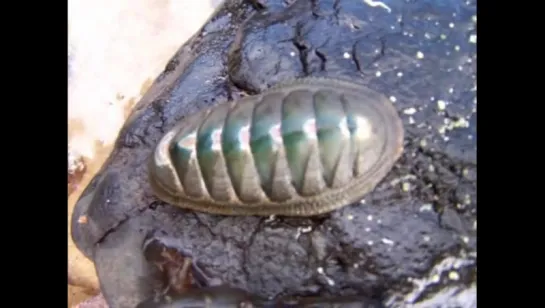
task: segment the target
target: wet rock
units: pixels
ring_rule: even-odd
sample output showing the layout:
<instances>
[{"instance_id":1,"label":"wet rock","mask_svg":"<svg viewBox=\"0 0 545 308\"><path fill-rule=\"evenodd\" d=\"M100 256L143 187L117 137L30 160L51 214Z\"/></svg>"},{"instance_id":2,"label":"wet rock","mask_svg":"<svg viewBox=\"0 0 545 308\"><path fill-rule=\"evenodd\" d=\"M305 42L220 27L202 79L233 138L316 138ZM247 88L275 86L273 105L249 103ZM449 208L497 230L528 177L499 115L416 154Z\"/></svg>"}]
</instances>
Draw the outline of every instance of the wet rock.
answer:
<instances>
[{"instance_id":1,"label":"wet rock","mask_svg":"<svg viewBox=\"0 0 545 308\"><path fill-rule=\"evenodd\" d=\"M147 233L158 232L181 250L189 252L207 272L228 284L266 298L293 296L359 295L377 299L390 307L410 306L433 307L448 302L449 307L475 307L476 255L476 49L471 37L476 32L475 1L391 1L384 2L353 0L310 1L306 0L289 1L273 0L253 2L232 0L225 2L204 28L182 47L137 106L120 133L115 149L103 169L88 186L74 210L71 233L78 248L95 262L103 293L110 307L133 307L156 292L151 281L154 266L143 259L142 246ZM317 218L290 218L226 217L183 210L158 201L153 195L147 181L146 162L159 138L181 118L199 109L265 89L285 79L304 76L327 76L359 82L383 93L393 101L403 119L406 132L404 154L386 178L362 201Z\"/></svg>"}]
</instances>

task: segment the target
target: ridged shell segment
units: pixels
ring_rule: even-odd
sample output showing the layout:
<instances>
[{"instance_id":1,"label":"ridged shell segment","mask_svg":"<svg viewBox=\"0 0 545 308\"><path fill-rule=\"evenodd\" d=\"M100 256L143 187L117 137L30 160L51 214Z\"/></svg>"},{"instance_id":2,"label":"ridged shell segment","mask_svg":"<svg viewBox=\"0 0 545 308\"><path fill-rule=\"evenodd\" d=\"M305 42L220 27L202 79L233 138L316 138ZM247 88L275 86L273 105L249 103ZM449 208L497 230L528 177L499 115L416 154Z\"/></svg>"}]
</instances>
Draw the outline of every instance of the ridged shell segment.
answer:
<instances>
[{"instance_id":1,"label":"ridged shell segment","mask_svg":"<svg viewBox=\"0 0 545 308\"><path fill-rule=\"evenodd\" d=\"M330 211L360 198L377 184L391 168L402 152L403 129L396 111L385 97L361 85L339 80L307 78L274 87L258 95L246 97L237 102L224 103L185 118L163 137L158 145L150 165L151 184L158 197L167 202L187 208L220 214L243 215L312 215Z\"/></svg>"}]
</instances>

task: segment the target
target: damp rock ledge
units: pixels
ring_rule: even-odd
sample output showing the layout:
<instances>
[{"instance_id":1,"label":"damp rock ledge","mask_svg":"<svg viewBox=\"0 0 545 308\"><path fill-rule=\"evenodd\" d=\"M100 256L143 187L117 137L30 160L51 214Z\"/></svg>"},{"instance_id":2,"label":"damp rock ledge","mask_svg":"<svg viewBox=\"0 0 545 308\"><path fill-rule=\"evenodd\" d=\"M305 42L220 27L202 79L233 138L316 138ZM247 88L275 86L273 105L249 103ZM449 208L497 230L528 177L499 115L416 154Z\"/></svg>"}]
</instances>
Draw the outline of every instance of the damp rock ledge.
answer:
<instances>
[{"instance_id":1,"label":"damp rock ledge","mask_svg":"<svg viewBox=\"0 0 545 308\"><path fill-rule=\"evenodd\" d=\"M228 284L262 297L299 296L364 296L380 301L385 307L476 307L476 138L476 43L470 38L476 35L476 1L397 1L375 2L356 0L318 1L255 1L227 0L195 36L182 46L137 106L119 134L114 150L101 171L88 186L74 209L71 231L75 244L96 266L102 292L110 307L134 307L155 293L159 285L154 268L143 259L142 247L145 237L152 233L196 259L206 272ZM403 154L385 178L362 201L318 217L309 218L220 216L185 210L157 201L148 182L146 163L159 139L184 116L215 104L257 93L288 79L306 76L336 78L357 82L385 95L392 101L403 122L405 133Z\"/></svg>"}]
</instances>

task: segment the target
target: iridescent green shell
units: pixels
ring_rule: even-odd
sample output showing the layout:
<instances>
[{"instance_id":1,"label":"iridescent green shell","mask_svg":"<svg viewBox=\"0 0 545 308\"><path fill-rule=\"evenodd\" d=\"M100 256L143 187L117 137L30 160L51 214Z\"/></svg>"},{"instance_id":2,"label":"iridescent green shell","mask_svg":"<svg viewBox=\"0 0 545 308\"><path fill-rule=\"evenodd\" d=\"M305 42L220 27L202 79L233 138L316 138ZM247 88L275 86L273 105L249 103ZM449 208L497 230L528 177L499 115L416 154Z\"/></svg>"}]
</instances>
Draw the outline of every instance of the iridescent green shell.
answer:
<instances>
[{"instance_id":1,"label":"iridescent green shell","mask_svg":"<svg viewBox=\"0 0 545 308\"><path fill-rule=\"evenodd\" d=\"M221 104L186 117L163 136L154 152L149 167L151 185L157 197L165 202L188 209L224 215L261 215L311 216L331 211L359 200L381 181L401 155L403 148L403 127L397 112L386 97L361 85L339 80L322 78L304 78L273 87L260 94L243 98L238 101Z\"/></svg>"}]
</instances>

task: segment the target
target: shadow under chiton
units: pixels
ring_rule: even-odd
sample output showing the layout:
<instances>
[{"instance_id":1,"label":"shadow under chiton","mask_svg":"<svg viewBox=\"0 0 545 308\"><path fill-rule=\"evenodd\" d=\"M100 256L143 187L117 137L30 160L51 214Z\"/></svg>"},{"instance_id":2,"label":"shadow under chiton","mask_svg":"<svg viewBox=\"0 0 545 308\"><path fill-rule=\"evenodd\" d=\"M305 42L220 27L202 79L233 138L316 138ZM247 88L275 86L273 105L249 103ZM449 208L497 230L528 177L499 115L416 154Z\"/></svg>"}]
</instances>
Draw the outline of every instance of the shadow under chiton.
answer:
<instances>
[{"instance_id":1,"label":"shadow under chiton","mask_svg":"<svg viewBox=\"0 0 545 308\"><path fill-rule=\"evenodd\" d=\"M262 215L311 216L328 212L359 200L382 180L403 152L403 126L396 110L386 97L362 85L328 78L303 78L278 85L259 94L206 109L184 118L161 138L152 156L149 168L151 186L159 199L183 208L224 215Z\"/></svg>"}]
</instances>

